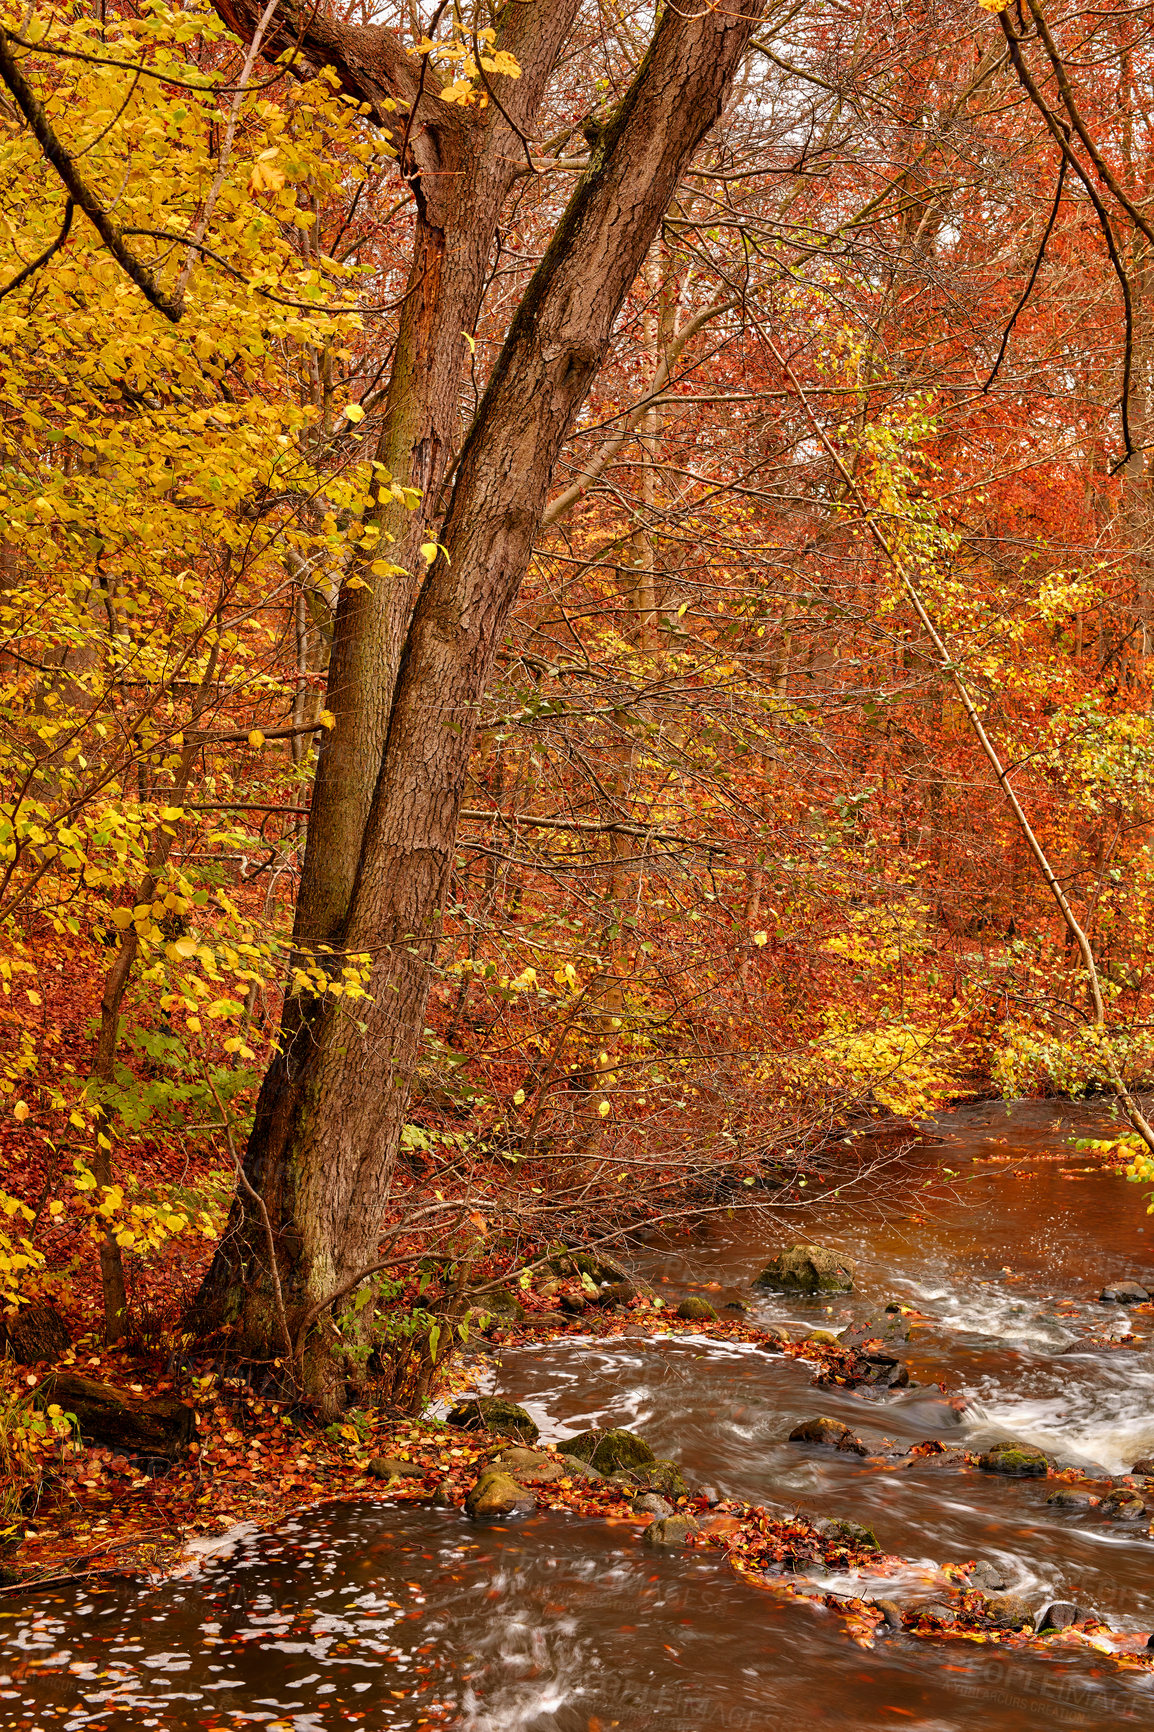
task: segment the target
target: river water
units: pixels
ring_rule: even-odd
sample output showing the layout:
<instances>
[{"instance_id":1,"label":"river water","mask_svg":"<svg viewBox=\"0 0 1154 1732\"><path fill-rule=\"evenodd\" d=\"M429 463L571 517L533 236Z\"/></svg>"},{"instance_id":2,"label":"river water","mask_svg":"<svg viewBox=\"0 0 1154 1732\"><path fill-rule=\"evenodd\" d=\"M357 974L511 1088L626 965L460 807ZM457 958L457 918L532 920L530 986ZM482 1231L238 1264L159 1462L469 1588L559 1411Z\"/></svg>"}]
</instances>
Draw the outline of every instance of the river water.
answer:
<instances>
[{"instance_id":1,"label":"river water","mask_svg":"<svg viewBox=\"0 0 1154 1732\"><path fill-rule=\"evenodd\" d=\"M25 1729L271 1727L274 1732L454 1725L470 1732L703 1732L715 1728L791 1732L799 1725L1019 1731L1118 1722L1154 1727L1152 1681L1088 1652L1026 1653L892 1636L866 1651L849 1642L840 1619L818 1603L787 1603L735 1577L719 1556L643 1552L636 1529L546 1512L515 1525L477 1528L455 1511L367 1504L314 1512L269 1534L248 1534L196 1578L149 1589L127 1583L59 1589L0 1606L0 1726ZM798 1420L828 1413L895 1451L931 1436L968 1449L1006 1435L1026 1439L1101 1479L1154 1452L1154 1364L1146 1341L1154 1316L1097 1303L1104 1282L1154 1273L1154 1226L1141 1194L1069 1144L1101 1123L1091 1108L984 1104L944 1116L928 1139L875 1181L884 1196L868 1205L829 1198L800 1233L857 1258L855 1292L812 1302L751 1294L750 1280L777 1247L799 1236L792 1222L726 1216L638 1255L638 1269L671 1299L708 1287L712 1303L752 1302L755 1317L799 1330L842 1327L897 1300L922 1316L902 1354L919 1389L881 1396L812 1387L805 1364L701 1336L576 1340L501 1352L488 1384L530 1407L549 1442L595 1425L628 1425L718 1494L866 1522L885 1549L919 1564L985 1558L1038 1607L1068 1596L1129 1631L1154 1628L1154 1544L1145 1529L1048 1508L1049 1482L1008 1480L953 1466L819 1454L786 1442ZM933 1593L922 1569L884 1590L905 1600ZM817 1584L853 1594L858 1581Z\"/></svg>"}]
</instances>

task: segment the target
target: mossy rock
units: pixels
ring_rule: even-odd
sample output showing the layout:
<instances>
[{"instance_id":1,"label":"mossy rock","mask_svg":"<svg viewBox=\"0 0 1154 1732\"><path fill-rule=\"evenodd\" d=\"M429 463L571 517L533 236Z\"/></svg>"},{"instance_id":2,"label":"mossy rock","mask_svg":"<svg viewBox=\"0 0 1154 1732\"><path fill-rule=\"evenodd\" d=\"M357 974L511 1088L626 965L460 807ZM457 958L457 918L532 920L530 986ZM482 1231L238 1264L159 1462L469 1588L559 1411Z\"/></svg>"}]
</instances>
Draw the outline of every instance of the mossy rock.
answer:
<instances>
[{"instance_id":1,"label":"mossy rock","mask_svg":"<svg viewBox=\"0 0 1154 1732\"><path fill-rule=\"evenodd\" d=\"M592 1430L565 1441L561 1447L565 1453L587 1463L604 1475L647 1467L656 1461L654 1451L639 1437L623 1428L613 1428L605 1430Z\"/></svg>"},{"instance_id":2,"label":"mossy rock","mask_svg":"<svg viewBox=\"0 0 1154 1732\"><path fill-rule=\"evenodd\" d=\"M487 1318L489 1323L516 1322L523 1321L527 1314L525 1308L517 1297L507 1290L498 1289L477 1295L470 1314L474 1319Z\"/></svg>"},{"instance_id":3,"label":"mossy rock","mask_svg":"<svg viewBox=\"0 0 1154 1732\"><path fill-rule=\"evenodd\" d=\"M699 1532L700 1528L695 1518L689 1515L676 1514L655 1519L644 1531L643 1544L652 1549L671 1549L683 1547L690 1536Z\"/></svg>"},{"instance_id":4,"label":"mossy rock","mask_svg":"<svg viewBox=\"0 0 1154 1732\"><path fill-rule=\"evenodd\" d=\"M612 1281L601 1288L596 1301L602 1308L609 1309L626 1308L638 1298L638 1290L630 1280Z\"/></svg>"},{"instance_id":5,"label":"mossy rock","mask_svg":"<svg viewBox=\"0 0 1154 1732\"><path fill-rule=\"evenodd\" d=\"M717 1321L717 1312L709 1302L700 1296L691 1295L683 1299L677 1309L677 1315L680 1319L692 1321Z\"/></svg>"},{"instance_id":6,"label":"mossy rock","mask_svg":"<svg viewBox=\"0 0 1154 1732\"><path fill-rule=\"evenodd\" d=\"M836 1449L844 1453L851 1453L864 1456L869 1453L867 1445L843 1422L830 1417L822 1416L803 1423L793 1429L789 1435L789 1442L806 1444Z\"/></svg>"},{"instance_id":7,"label":"mossy rock","mask_svg":"<svg viewBox=\"0 0 1154 1732\"><path fill-rule=\"evenodd\" d=\"M852 1291L856 1264L846 1255L815 1245L798 1244L780 1253L756 1278L753 1285L785 1292L815 1293Z\"/></svg>"},{"instance_id":8,"label":"mossy rock","mask_svg":"<svg viewBox=\"0 0 1154 1732\"><path fill-rule=\"evenodd\" d=\"M536 1501L532 1493L506 1473L488 1469L480 1475L465 1500L464 1510L473 1520L490 1520L512 1515L530 1514L536 1507Z\"/></svg>"},{"instance_id":9,"label":"mossy rock","mask_svg":"<svg viewBox=\"0 0 1154 1732\"><path fill-rule=\"evenodd\" d=\"M518 1438L530 1444L536 1443L539 1435L539 1428L528 1412L517 1403L501 1398L483 1396L458 1402L447 1415L447 1424L469 1431L487 1431L498 1435Z\"/></svg>"},{"instance_id":10,"label":"mossy rock","mask_svg":"<svg viewBox=\"0 0 1154 1732\"><path fill-rule=\"evenodd\" d=\"M671 1460L660 1458L639 1468L636 1475L652 1490L674 1500L690 1496L690 1489L679 1464Z\"/></svg>"},{"instance_id":11,"label":"mossy rock","mask_svg":"<svg viewBox=\"0 0 1154 1732\"><path fill-rule=\"evenodd\" d=\"M983 1471L1017 1477L1044 1477L1048 1470L1048 1462L1045 1454L1032 1445L1011 1440L993 1446L979 1457L978 1465Z\"/></svg>"},{"instance_id":12,"label":"mossy rock","mask_svg":"<svg viewBox=\"0 0 1154 1732\"><path fill-rule=\"evenodd\" d=\"M814 1525L823 1538L880 1551L880 1544L873 1529L849 1520L832 1518L820 1520Z\"/></svg>"},{"instance_id":13,"label":"mossy rock","mask_svg":"<svg viewBox=\"0 0 1154 1732\"><path fill-rule=\"evenodd\" d=\"M839 1346L839 1337L833 1332L826 1329L818 1329L811 1332L805 1339L812 1344L825 1346Z\"/></svg>"},{"instance_id":14,"label":"mossy rock","mask_svg":"<svg viewBox=\"0 0 1154 1732\"><path fill-rule=\"evenodd\" d=\"M987 1617L996 1624L1006 1628L1017 1629L1034 1627L1034 1611L1029 1602L1022 1596L1013 1592L991 1595L986 1601L983 1609Z\"/></svg>"}]
</instances>

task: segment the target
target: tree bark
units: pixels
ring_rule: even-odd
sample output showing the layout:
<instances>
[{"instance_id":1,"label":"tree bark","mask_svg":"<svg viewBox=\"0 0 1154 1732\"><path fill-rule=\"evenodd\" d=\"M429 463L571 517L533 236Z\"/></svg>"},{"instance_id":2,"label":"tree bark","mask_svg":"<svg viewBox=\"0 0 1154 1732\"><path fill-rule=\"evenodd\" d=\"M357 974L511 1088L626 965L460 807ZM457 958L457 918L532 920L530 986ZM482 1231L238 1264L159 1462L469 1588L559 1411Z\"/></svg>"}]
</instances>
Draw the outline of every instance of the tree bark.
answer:
<instances>
[{"instance_id":1,"label":"tree bark","mask_svg":"<svg viewBox=\"0 0 1154 1732\"><path fill-rule=\"evenodd\" d=\"M692 153L717 117L765 0L751 0L748 10L665 11L627 94L606 128L522 299L462 453L441 538L446 551L427 573L403 641L381 757L340 942L344 951L372 955L372 998L363 1035L337 999L289 1010L283 1051L264 1080L245 1170L265 1201L283 1256L281 1278L291 1321L374 1261L416 1059L478 706L532 551L554 463L607 351L614 322ZM274 1357L277 1338L260 1225L238 1205L200 1297L201 1322L233 1321L242 1348L257 1357ZM335 1411L345 1400L345 1364L330 1327L309 1339L305 1386L320 1406Z\"/></svg>"}]
</instances>

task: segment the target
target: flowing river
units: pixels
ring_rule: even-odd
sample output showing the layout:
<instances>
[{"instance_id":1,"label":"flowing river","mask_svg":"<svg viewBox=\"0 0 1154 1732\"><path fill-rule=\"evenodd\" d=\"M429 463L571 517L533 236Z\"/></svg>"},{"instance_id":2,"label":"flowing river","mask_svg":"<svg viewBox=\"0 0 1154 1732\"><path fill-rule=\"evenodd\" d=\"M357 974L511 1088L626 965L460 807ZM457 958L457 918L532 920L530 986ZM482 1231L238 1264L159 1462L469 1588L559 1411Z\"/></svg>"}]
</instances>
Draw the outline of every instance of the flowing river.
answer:
<instances>
[{"instance_id":1,"label":"flowing river","mask_svg":"<svg viewBox=\"0 0 1154 1732\"><path fill-rule=\"evenodd\" d=\"M784 1602L735 1577L719 1554L646 1552L635 1528L545 1512L512 1525L475 1526L455 1510L368 1503L314 1511L267 1534L243 1534L195 1577L149 1588L121 1581L64 1586L0 1605L0 1726L18 1729L266 1727L274 1732L457 1726L470 1732L738 1732L791 1732L802 1725L1004 1732L1123 1723L1154 1727L1154 1682L1089 1651L1026 1652L892 1635L864 1651L821 1604ZM850 1518L873 1527L884 1550L918 1563L984 1559L1036 1606L1073 1598L1124 1631L1154 1628L1154 1546L1146 1521L1128 1526L1047 1505L1054 1481L1007 1479L933 1461L882 1464L787 1443L797 1422L825 1413L898 1448L932 1437L967 1449L1012 1435L1101 1480L1154 1453L1154 1317L1097 1301L1102 1285L1125 1277L1154 1284L1154 1225L1141 1194L1069 1143L1104 1123L1092 1108L988 1103L944 1115L921 1146L880 1174L873 1204L831 1198L799 1227L722 1216L636 1256L637 1269L671 1299L702 1288L719 1309L732 1299L796 1333L876 1316L888 1301L914 1307L924 1318L900 1352L919 1388L882 1395L812 1387L804 1364L701 1335L564 1341L501 1351L488 1386L527 1405L550 1443L596 1425L634 1428L697 1483L774 1508ZM775 1249L802 1236L857 1258L855 1292L808 1301L751 1293L750 1282ZM891 1598L933 1597L922 1569L884 1588ZM823 1590L863 1591L850 1579L822 1581Z\"/></svg>"}]
</instances>

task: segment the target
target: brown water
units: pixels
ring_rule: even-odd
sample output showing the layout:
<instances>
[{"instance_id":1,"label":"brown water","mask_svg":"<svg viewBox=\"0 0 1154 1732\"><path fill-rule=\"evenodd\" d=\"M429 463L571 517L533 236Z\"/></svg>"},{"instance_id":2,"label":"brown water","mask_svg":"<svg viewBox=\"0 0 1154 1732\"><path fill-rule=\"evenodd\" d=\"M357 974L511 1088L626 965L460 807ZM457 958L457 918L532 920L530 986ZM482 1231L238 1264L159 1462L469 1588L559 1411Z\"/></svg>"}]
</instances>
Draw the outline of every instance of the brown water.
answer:
<instances>
[{"instance_id":1,"label":"brown water","mask_svg":"<svg viewBox=\"0 0 1154 1732\"><path fill-rule=\"evenodd\" d=\"M702 1732L719 1727L774 1732L800 1724L1031 1732L1042 1726L1154 1725L1154 1686L1090 1653L1026 1654L893 1637L864 1652L825 1607L785 1603L739 1580L713 1555L663 1557L642 1551L636 1531L549 1513L510 1527L475 1528L456 1512L370 1504L307 1515L269 1535L238 1535L232 1556L209 1561L198 1577L149 1589L127 1584L56 1590L0 1605L0 1728L289 1728L458 1726L472 1732ZM927 1464L877 1466L802 1451L784 1441L798 1418L837 1413L866 1436L903 1445L931 1436L969 1445L1009 1434L1035 1440L1062 1458L1117 1473L1154 1448L1154 1370L1147 1344L1110 1348L1127 1315L1095 1301L1104 1280L1154 1272L1142 1195L1076 1153L1046 1160L1095 1115L1031 1105L958 1111L894 1178L887 1205L851 1215L833 1200L804 1233L858 1257L858 1291L832 1303L755 1298L757 1315L792 1325L836 1327L898 1298L932 1317L903 1352L916 1379L965 1400L961 1417L936 1388L877 1398L811 1388L804 1365L703 1338L573 1342L505 1352L490 1381L531 1407L550 1439L599 1423L628 1424L720 1492L869 1522L885 1549L918 1560L990 1559L1039 1607L1067 1593L1129 1631L1154 1627L1154 1545L1145 1532L1049 1512L1045 1486ZM637 1258L640 1269L670 1293L717 1281L713 1302L750 1297L749 1279L793 1228L776 1229L725 1220ZM917 1574L898 1586L899 1598L929 1592ZM849 1578L817 1585L855 1593L862 1585Z\"/></svg>"}]
</instances>

